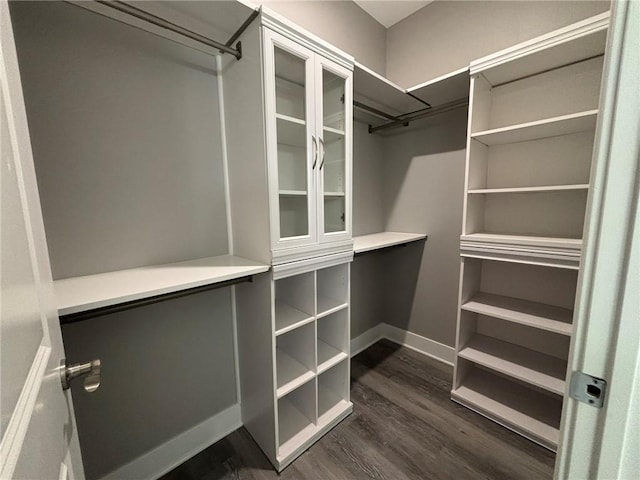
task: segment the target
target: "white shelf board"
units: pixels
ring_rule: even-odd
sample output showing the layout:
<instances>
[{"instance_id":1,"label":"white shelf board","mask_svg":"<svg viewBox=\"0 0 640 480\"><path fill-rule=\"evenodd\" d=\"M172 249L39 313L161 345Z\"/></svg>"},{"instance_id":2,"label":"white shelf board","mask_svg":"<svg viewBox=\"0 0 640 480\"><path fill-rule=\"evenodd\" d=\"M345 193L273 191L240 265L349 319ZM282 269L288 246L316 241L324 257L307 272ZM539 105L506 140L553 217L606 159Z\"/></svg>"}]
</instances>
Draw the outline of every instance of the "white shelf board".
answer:
<instances>
[{"instance_id":1,"label":"white shelf board","mask_svg":"<svg viewBox=\"0 0 640 480\"><path fill-rule=\"evenodd\" d=\"M276 113L276 118L285 122L290 122L295 124L304 126L306 124L305 120L290 116Z\"/></svg>"},{"instance_id":2,"label":"white shelf board","mask_svg":"<svg viewBox=\"0 0 640 480\"><path fill-rule=\"evenodd\" d=\"M472 138L488 146L522 142L576 133L584 131L594 130L597 118L598 110L587 111L570 114L499 128L474 133L470 134Z\"/></svg>"},{"instance_id":3,"label":"white shelf board","mask_svg":"<svg viewBox=\"0 0 640 480\"><path fill-rule=\"evenodd\" d=\"M293 197L306 197L308 194L308 192L303 190L280 190L279 193L280 196Z\"/></svg>"},{"instance_id":4,"label":"white shelf board","mask_svg":"<svg viewBox=\"0 0 640 480\"><path fill-rule=\"evenodd\" d=\"M573 330L572 322L573 311L568 309L510 297L479 292L460 307L463 310L488 316L563 335L570 336Z\"/></svg>"},{"instance_id":5,"label":"white shelf board","mask_svg":"<svg viewBox=\"0 0 640 480\"><path fill-rule=\"evenodd\" d=\"M481 414L553 450L557 447L559 436L559 428L562 405L562 401L532 390L492 374L476 369L463 380L461 386L452 392L452 399L469 407Z\"/></svg>"},{"instance_id":6,"label":"white shelf board","mask_svg":"<svg viewBox=\"0 0 640 480\"><path fill-rule=\"evenodd\" d=\"M311 420L301 413L289 399L285 397L278 401L278 416L280 445L278 451L278 457L286 457L308 438L315 433L316 427Z\"/></svg>"},{"instance_id":7,"label":"white shelf board","mask_svg":"<svg viewBox=\"0 0 640 480\"><path fill-rule=\"evenodd\" d=\"M381 232L372 234L353 237L354 245L354 253L361 253L412 242L428 238L426 234L391 232Z\"/></svg>"},{"instance_id":8,"label":"white shelf board","mask_svg":"<svg viewBox=\"0 0 640 480\"><path fill-rule=\"evenodd\" d=\"M318 339L317 351L318 359L318 365L317 372L321 373L340 363L343 360L347 358L348 354Z\"/></svg>"},{"instance_id":9,"label":"white shelf board","mask_svg":"<svg viewBox=\"0 0 640 480\"><path fill-rule=\"evenodd\" d=\"M306 145L306 126L304 122L300 123L302 121L293 121L293 117L287 117L283 115L276 115L277 119L277 140L279 144L287 145L291 146L304 148Z\"/></svg>"},{"instance_id":10,"label":"white shelf board","mask_svg":"<svg viewBox=\"0 0 640 480\"><path fill-rule=\"evenodd\" d=\"M517 235L490 233L474 233L461 235L461 241L468 242L474 242L487 244L524 246L565 249L579 252L582 247L582 239L565 237L551 237L528 235Z\"/></svg>"},{"instance_id":11,"label":"white shelf board","mask_svg":"<svg viewBox=\"0 0 640 480\"><path fill-rule=\"evenodd\" d=\"M240 257L227 255L161 265L157 265L64 279L54 281L54 288L59 315L66 315L193 288L266 272L271 266Z\"/></svg>"},{"instance_id":12,"label":"white shelf board","mask_svg":"<svg viewBox=\"0 0 640 480\"><path fill-rule=\"evenodd\" d=\"M354 68L354 77L353 81L354 95L354 99L363 103L392 115L399 115L409 113L427 107L424 103L407 94L405 89L395 84L382 76L356 61Z\"/></svg>"},{"instance_id":13,"label":"white shelf board","mask_svg":"<svg viewBox=\"0 0 640 480\"><path fill-rule=\"evenodd\" d=\"M345 193L343 192L329 191L328 192L324 192L324 196L327 197L344 197L345 195Z\"/></svg>"},{"instance_id":14,"label":"white shelf board","mask_svg":"<svg viewBox=\"0 0 640 480\"><path fill-rule=\"evenodd\" d=\"M276 301L275 306L275 335L277 336L283 334L313 321L314 319L313 315L308 314L293 307L283 302Z\"/></svg>"},{"instance_id":15,"label":"white shelf board","mask_svg":"<svg viewBox=\"0 0 640 480\"><path fill-rule=\"evenodd\" d=\"M474 335L467 344L458 352L459 357L543 389L559 395L564 395L567 361L563 360L513 344L482 335Z\"/></svg>"},{"instance_id":16,"label":"white shelf board","mask_svg":"<svg viewBox=\"0 0 640 480\"><path fill-rule=\"evenodd\" d=\"M345 133L344 130L341 130L329 127L323 127L323 139L325 144L329 144L333 143L337 141L344 140Z\"/></svg>"},{"instance_id":17,"label":"white shelf board","mask_svg":"<svg viewBox=\"0 0 640 480\"><path fill-rule=\"evenodd\" d=\"M282 397L314 378L315 374L304 365L289 355L281 349L276 348L277 378L277 398Z\"/></svg>"},{"instance_id":18,"label":"white shelf board","mask_svg":"<svg viewBox=\"0 0 640 480\"><path fill-rule=\"evenodd\" d=\"M529 193L544 192L567 191L575 191L588 190L589 186L588 184L573 184L571 185L555 185L545 186L523 187L494 188L476 189L467 190L469 194L484 194L507 193Z\"/></svg>"},{"instance_id":19,"label":"white shelf board","mask_svg":"<svg viewBox=\"0 0 640 480\"><path fill-rule=\"evenodd\" d=\"M319 295L318 294L317 303L317 318L324 317L348 307L348 303L343 301Z\"/></svg>"},{"instance_id":20,"label":"white shelf board","mask_svg":"<svg viewBox=\"0 0 640 480\"><path fill-rule=\"evenodd\" d=\"M407 89L407 92L415 96L428 103L433 107L437 107L450 102L464 98L468 98L470 89L470 78L468 66L454 71L414 86Z\"/></svg>"}]
</instances>

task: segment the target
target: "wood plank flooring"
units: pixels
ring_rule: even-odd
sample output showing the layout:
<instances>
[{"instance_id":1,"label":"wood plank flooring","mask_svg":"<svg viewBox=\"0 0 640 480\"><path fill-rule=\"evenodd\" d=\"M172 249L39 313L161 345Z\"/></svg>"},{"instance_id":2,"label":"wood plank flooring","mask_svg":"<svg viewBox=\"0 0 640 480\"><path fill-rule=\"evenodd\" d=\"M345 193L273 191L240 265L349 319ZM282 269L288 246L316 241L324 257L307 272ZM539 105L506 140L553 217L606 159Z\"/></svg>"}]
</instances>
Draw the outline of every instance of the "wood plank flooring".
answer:
<instances>
[{"instance_id":1,"label":"wood plank flooring","mask_svg":"<svg viewBox=\"0 0 640 480\"><path fill-rule=\"evenodd\" d=\"M381 341L352 359L352 383L351 398L354 404L354 412L278 475L244 428L239 429L162 477L162 480L275 479L291 480L295 479L324 480L367 479L390 480L417 479L457 480L472 479L549 479L553 477L554 454L463 407L450 400L452 368L388 341Z\"/></svg>"}]
</instances>

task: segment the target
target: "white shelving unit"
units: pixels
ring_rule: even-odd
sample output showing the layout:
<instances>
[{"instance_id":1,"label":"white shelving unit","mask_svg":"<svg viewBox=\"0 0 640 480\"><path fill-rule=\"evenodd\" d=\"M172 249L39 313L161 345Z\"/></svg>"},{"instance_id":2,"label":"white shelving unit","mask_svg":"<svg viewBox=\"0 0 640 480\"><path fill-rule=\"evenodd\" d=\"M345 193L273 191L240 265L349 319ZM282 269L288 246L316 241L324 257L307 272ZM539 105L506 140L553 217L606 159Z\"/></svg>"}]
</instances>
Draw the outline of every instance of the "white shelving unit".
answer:
<instances>
[{"instance_id":1,"label":"white shelving unit","mask_svg":"<svg viewBox=\"0 0 640 480\"><path fill-rule=\"evenodd\" d=\"M461 239L461 280L454 379L452 399L551 449L556 449L567 370L567 359L573 327L572 321L590 176L590 171L608 19L608 14L602 14L472 63L464 215Z\"/></svg>"}]
</instances>

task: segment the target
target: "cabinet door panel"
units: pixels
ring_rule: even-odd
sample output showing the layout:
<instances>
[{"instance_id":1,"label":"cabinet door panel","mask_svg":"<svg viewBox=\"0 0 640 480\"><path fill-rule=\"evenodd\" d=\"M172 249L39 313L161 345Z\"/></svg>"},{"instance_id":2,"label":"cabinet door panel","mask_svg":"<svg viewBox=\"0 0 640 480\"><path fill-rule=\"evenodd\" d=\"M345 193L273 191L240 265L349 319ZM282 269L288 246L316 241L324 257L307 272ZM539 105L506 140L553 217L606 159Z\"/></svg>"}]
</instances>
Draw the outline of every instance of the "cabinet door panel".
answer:
<instances>
[{"instance_id":1,"label":"cabinet door panel","mask_svg":"<svg viewBox=\"0 0 640 480\"><path fill-rule=\"evenodd\" d=\"M316 116L317 132L320 139L320 149L318 205L319 216L318 221L319 240L325 242L347 239L351 237L351 184L352 84L351 72L318 55L316 78L317 86L316 90L318 111Z\"/></svg>"},{"instance_id":2,"label":"cabinet door panel","mask_svg":"<svg viewBox=\"0 0 640 480\"><path fill-rule=\"evenodd\" d=\"M314 54L279 34L265 30L265 77L267 112L267 130L271 200L272 245L274 249L305 245L317 242L316 219L316 183L314 168L317 163L317 141L315 137Z\"/></svg>"}]
</instances>

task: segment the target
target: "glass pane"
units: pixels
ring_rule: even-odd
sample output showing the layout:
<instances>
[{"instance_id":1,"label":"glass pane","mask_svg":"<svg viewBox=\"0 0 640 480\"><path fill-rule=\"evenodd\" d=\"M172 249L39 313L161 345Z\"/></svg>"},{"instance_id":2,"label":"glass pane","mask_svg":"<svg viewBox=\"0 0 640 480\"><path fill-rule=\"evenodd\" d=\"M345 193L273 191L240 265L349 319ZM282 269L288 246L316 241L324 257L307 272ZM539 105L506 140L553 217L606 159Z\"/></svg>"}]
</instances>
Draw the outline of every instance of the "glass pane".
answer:
<instances>
[{"instance_id":1,"label":"glass pane","mask_svg":"<svg viewBox=\"0 0 640 480\"><path fill-rule=\"evenodd\" d=\"M346 231L345 207L345 157L346 153L345 146L345 79L323 69L323 130L324 152L322 166L324 185L324 229L325 233Z\"/></svg>"},{"instance_id":2,"label":"glass pane","mask_svg":"<svg viewBox=\"0 0 640 480\"><path fill-rule=\"evenodd\" d=\"M276 47L275 52L276 125L277 137L279 205L280 211L280 238L309 235L309 220L308 216L309 206L306 121L306 91L305 60Z\"/></svg>"}]
</instances>

